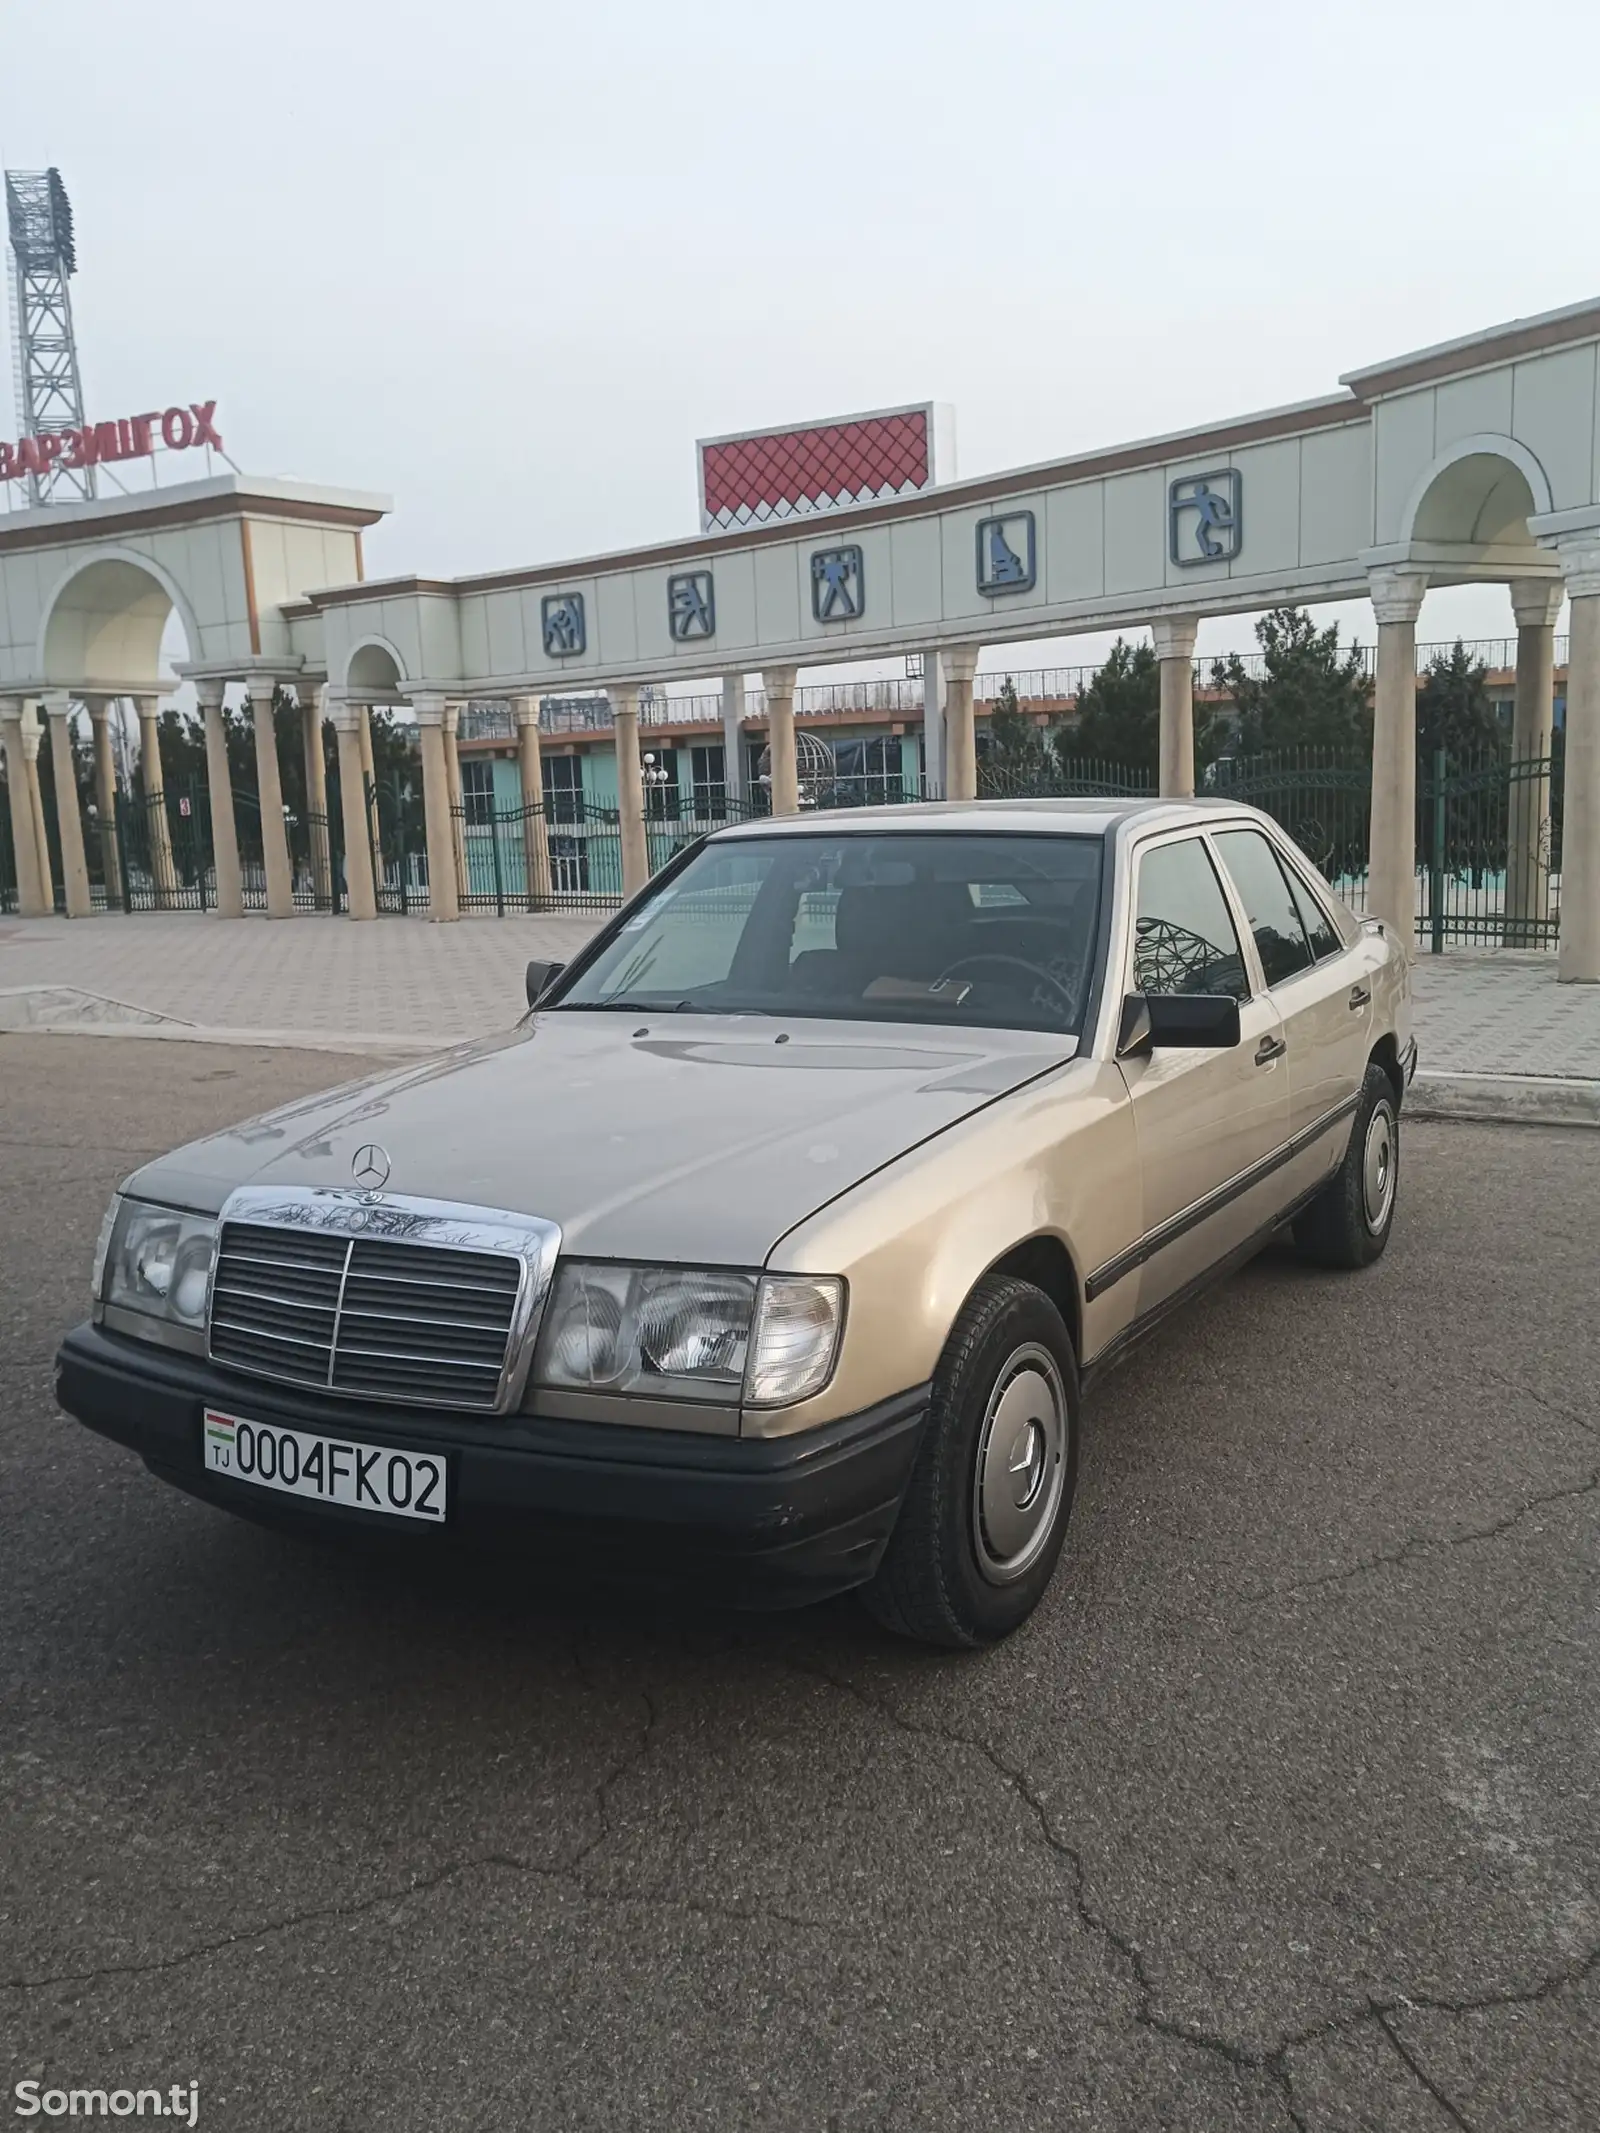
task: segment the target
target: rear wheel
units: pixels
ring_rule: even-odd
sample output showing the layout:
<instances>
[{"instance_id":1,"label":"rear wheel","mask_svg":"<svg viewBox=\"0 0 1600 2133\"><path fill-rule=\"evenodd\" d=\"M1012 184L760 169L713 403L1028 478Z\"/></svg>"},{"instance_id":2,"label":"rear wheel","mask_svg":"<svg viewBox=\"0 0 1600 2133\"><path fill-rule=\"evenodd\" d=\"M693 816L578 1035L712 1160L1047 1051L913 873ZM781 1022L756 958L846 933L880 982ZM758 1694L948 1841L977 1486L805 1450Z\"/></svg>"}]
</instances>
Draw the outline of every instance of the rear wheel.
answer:
<instances>
[{"instance_id":1,"label":"rear wheel","mask_svg":"<svg viewBox=\"0 0 1600 2133\"><path fill-rule=\"evenodd\" d=\"M1314 1263L1353 1270L1373 1263L1385 1249L1392 1227L1399 1181L1399 1113L1394 1086L1384 1068L1369 1063L1344 1161L1324 1191L1295 1219L1293 1231L1297 1247Z\"/></svg>"},{"instance_id":2,"label":"rear wheel","mask_svg":"<svg viewBox=\"0 0 1600 2133\"><path fill-rule=\"evenodd\" d=\"M1067 1329L1056 1306L1036 1286L1004 1275L981 1281L963 1309L935 1373L924 1436L897 1524L878 1572L862 1594L868 1609L887 1627L925 1642L956 1649L981 1645L1005 1636L1030 1615L1051 1579L1063 1543L1076 1480L1079 1406L1076 1363Z\"/></svg>"}]
</instances>

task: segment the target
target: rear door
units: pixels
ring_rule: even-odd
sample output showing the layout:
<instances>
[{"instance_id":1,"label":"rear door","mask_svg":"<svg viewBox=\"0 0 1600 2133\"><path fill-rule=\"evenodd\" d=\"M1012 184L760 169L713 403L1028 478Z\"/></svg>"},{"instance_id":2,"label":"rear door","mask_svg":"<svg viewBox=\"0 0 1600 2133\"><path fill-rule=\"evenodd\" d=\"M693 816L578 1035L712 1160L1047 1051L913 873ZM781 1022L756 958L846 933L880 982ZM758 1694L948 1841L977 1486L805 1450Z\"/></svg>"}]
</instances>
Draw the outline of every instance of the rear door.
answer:
<instances>
[{"instance_id":1,"label":"rear door","mask_svg":"<svg viewBox=\"0 0 1600 2133\"><path fill-rule=\"evenodd\" d=\"M1227 993L1240 1000L1240 1047L1217 1051L1164 1049L1120 1063L1132 1104L1138 1146L1142 1199L1139 1240L1132 1250L1090 1282L1102 1294L1112 1280L1138 1276L1138 1314L1159 1306L1272 1221L1283 1182L1277 1175L1257 1176L1280 1151L1288 1133L1288 1086L1280 1015L1260 985L1204 838L1197 832L1145 844L1134 854L1134 930L1124 988L1147 993Z\"/></svg>"},{"instance_id":2,"label":"rear door","mask_svg":"<svg viewBox=\"0 0 1600 2133\"><path fill-rule=\"evenodd\" d=\"M1347 946L1304 879L1262 830L1242 825L1216 831L1212 838L1250 932L1268 991L1282 1018L1286 1045L1290 1138L1302 1144L1284 1181L1286 1202L1336 1165L1348 1140L1350 1116L1371 1049L1372 998L1361 952Z\"/></svg>"}]
</instances>

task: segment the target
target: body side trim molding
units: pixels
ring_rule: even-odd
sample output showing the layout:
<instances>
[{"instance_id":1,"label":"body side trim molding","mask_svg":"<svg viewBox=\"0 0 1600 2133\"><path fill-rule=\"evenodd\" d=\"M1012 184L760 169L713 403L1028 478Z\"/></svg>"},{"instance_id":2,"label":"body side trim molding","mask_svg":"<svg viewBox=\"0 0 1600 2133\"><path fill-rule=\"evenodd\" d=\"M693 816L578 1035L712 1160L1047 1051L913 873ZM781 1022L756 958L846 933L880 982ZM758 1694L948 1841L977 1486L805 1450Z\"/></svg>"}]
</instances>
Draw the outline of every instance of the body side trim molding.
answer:
<instances>
[{"instance_id":1,"label":"body side trim molding","mask_svg":"<svg viewBox=\"0 0 1600 2133\"><path fill-rule=\"evenodd\" d=\"M1335 1125L1355 1112L1360 1100L1359 1091L1335 1105L1276 1149L1200 1200L1163 1222L1088 1276L1085 1286L1086 1302L1095 1301L1126 1276L1304 1152Z\"/></svg>"},{"instance_id":2,"label":"body side trim molding","mask_svg":"<svg viewBox=\"0 0 1600 2133\"><path fill-rule=\"evenodd\" d=\"M1080 1370L1080 1386L1085 1399L1105 1376L1166 1320L1250 1261L1282 1227L1316 1199L1322 1188L1320 1184L1303 1193L1234 1249L1125 1327Z\"/></svg>"}]
</instances>

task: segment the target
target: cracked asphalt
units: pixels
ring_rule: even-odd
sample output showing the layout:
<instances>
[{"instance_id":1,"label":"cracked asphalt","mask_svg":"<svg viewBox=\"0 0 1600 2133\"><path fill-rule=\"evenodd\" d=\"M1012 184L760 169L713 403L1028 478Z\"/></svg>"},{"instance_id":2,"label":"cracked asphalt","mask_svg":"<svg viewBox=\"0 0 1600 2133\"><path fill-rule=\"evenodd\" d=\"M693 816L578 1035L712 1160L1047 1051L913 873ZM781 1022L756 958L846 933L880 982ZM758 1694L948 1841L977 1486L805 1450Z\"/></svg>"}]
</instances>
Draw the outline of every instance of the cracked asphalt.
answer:
<instances>
[{"instance_id":1,"label":"cracked asphalt","mask_svg":"<svg viewBox=\"0 0 1600 2133\"><path fill-rule=\"evenodd\" d=\"M676 2129L1217 2128L1232 2133L1509 2133L1600 2125L1600 1845L1596 1809L1600 1134L1453 1124L1407 1128L1400 1225L1385 1261L1360 1277L1316 1275L1276 1248L1137 1354L1092 1407L1066 1564L1039 1616L1000 1651L955 1659L894 1644L845 1602L803 1616L718 1618L529 1591L503 1570L418 1573L277 1538L186 1500L53 1407L53 1343L84 1310L87 1267L108 1191L141 1154L357 1070L336 1056L20 1036L0 1040L0 2118L25 2076L63 2087L199 2084L201 2124L222 2129Z\"/></svg>"}]
</instances>

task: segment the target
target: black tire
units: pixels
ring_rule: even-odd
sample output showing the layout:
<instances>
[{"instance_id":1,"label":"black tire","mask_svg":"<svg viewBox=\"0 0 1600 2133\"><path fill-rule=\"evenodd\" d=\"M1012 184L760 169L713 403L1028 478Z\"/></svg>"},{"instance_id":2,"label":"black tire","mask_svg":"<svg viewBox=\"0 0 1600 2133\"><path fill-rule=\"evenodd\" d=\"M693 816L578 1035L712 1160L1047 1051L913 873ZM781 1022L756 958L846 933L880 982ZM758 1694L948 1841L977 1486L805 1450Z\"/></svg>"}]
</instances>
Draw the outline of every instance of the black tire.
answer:
<instances>
[{"instance_id":1,"label":"black tire","mask_svg":"<svg viewBox=\"0 0 1600 2133\"><path fill-rule=\"evenodd\" d=\"M1080 1407L1076 1359L1062 1315L1041 1289L1013 1277L987 1276L964 1304L935 1372L924 1434L899 1517L877 1574L861 1593L866 1607L885 1627L928 1644L955 1649L983 1646L1009 1634L1030 1615L1051 1580L1064 1540L1076 1484ZM994 1489L1012 1491L987 1523L980 1471ZM1050 1412L1059 1399L1059 1422Z\"/></svg>"},{"instance_id":2,"label":"black tire","mask_svg":"<svg viewBox=\"0 0 1600 2133\"><path fill-rule=\"evenodd\" d=\"M1383 1068L1373 1062L1367 1069L1344 1161L1327 1186L1293 1222L1293 1236L1302 1255L1318 1265L1359 1270L1380 1258L1391 1234L1400 1178L1399 1104L1393 1082ZM1381 1191L1374 1182L1380 1141L1386 1149Z\"/></svg>"}]
</instances>

